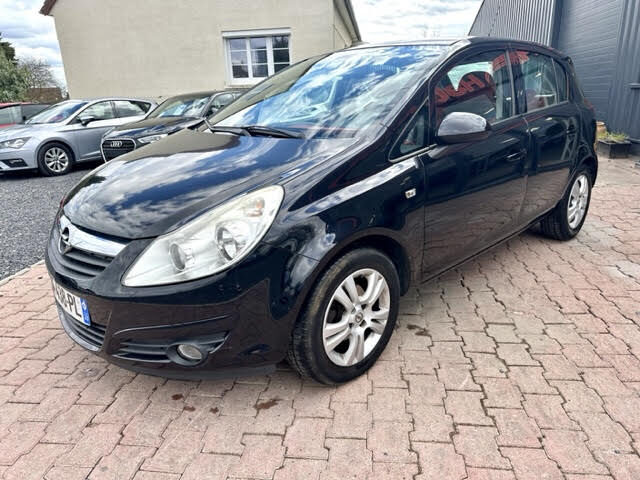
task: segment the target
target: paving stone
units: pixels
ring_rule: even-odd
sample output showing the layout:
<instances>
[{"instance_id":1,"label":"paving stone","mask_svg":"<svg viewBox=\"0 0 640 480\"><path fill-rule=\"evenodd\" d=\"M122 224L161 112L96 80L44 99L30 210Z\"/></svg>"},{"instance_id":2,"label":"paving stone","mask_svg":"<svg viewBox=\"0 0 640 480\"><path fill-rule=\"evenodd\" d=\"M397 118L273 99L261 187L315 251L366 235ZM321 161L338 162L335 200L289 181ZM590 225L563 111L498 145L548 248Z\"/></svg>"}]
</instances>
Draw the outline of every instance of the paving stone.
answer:
<instances>
[{"instance_id":1,"label":"paving stone","mask_svg":"<svg viewBox=\"0 0 640 480\"><path fill-rule=\"evenodd\" d=\"M518 480L538 480L542 478L546 480L562 480L563 476L555 463L548 458L542 449L519 448L503 447L501 450L504 455L509 458L513 466L516 476Z\"/></svg>"},{"instance_id":2,"label":"paving stone","mask_svg":"<svg viewBox=\"0 0 640 480\"><path fill-rule=\"evenodd\" d=\"M512 380L518 387L522 393L543 394L553 394L557 393L555 389L551 387L543 375L544 371L542 367L530 367L514 366L509 368L508 378Z\"/></svg>"},{"instance_id":3,"label":"paving stone","mask_svg":"<svg viewBox=\"0 0 640 480\"><path fill-rule=\"evenodd\" d=\"M117 425L104 424L98 425L96 424L85 428L81 437L75 444L72 450L71 450L56 461L56 465L64 466L91 467L95 466L102 457L108 455L112 451L119 441L121 437L120 432L121 427Z\"/></svg>"},{"instance_id":4,"label":"paving stone","mask_svg":"<svg viewBox=\"0 0 640 480\"><path fill-rule=\"evenodd\" d=\"M278 468L282 466L284 458L285 449L282 445L282 437L270 435L244 435L243 440L245 447L239 461L235 463L231 466L230 472L232 476L244 478L271 479Z\"/></svg>"},{"instance_id":5,"label":"paving stone","mask_svg":"<svg viewBox=\"0 0 640 480\"><path fill-rule=\"evenodd\" d=\"M501 455L496 444L496 438L499 431L494 427L459 426L457 433L453 436L453 440L456 451L464 456L466 466L502 469L509 469L511 466L508 460Z\"/></svg>"},{"instance_id":6,"label":"paving stone","mask_svg":"<svg viewBox=\"0 0 640 480\"><path fill-rule=\"evenodd\" d=\"M640 398L636 396L637 397L604 397L604 407L606 411L610 415L612 419L618 422L629 432L640 432Z\"/></svg>"},{"instance_id":7,"label":"paving stone","mask_svg":"<svg viewBox=\"0 0 640 480\"><path fill-rule=\"evenodd\" d=\"M326 460L328 457L328 451L324 446L324 442L326 431L330 427L331 420L326 419L306 418L297 418L287 430L284 440L284 445L286 448L286 456L293 458L301 458Z\"/></svg>"},{"instance_id":8,"label":"paving stone","mask_svg":"<svg viewBox=\"0 0 640 480\"><path fill-rule=\"evenodd\" d=\"M418 403L434 405L442 405L444 397L446 395L443 383L439 381L437 377L433 375L403 375L409 386L409 395L407 399L407 403Z\"/></svg>"},{"instance_id":9,"label":"paving stone","mask_svg":"<svg viewBox=\"0 0 640 480\"><path fill-rule=\"evenodd\" d=\"M595 390L600 396L632 396L633 392L626 387L618 378L614 368L591 368L585 370L583 374L583 378L586 385Z\"/></svg>"},{"instance_id":10,"label":"paving stone","mask_svg":"<svg viewBox=\"0 0 640 480\"><path fill-rule=\"evenodd\" d=\"M199 453L202 449L202 432L185 430L177 433L165 439L160 447L153 456L144 461L141 469L170 473L183 473L186 468Z\"/></svg>"},{"instance_id":11,"label":"paving stone","mask_svg":"<svg viewBox=\"0 0 640 480\"><path fill-rule=\"evenodd\" d=\"M97 413L101 411L103 407L96 405L72 405L69 409L59 415L47 426L45 435L43 441L49 443L75 443L82 437L82 433L84 429L91 421Z\"/></svg>"},{"instance_id":12,"label":"paving stone","mask_svg":"<svg viewBox=\"0 0 640 480\"><path fill-rule=\"evenodd\" d=\"M15 463L4 472L3 479L8 480L36 480L44 478L44 474L48 471L58 457L72 448L68 445L61 445L47 444L39 443L28 453L19 458Z\"/></svg>"},{"instance_id":13,"label":"paving stone","mask_svg":"<svg viewBox=\"0 0 640 480\"><path fill-rule=\"evenodd\" d=\"M204 443L203 452L208 453L227 454L242 455L244 448L242 441L243 434L249 430L254 423L252 418L237 416L219 416L214 423L209 426L204 437Z\"/></svg>"},{"instance_id":14,"label":"paving stone","mask_svg":"<svg viewBox=\"0 0 640 480\"><path fill-rule=\"evenodd\" d=\"M451 415L447 414L443 406L429 405L416 403L408 406L408 411L411 412L414 420L414 428L410 435L411 441L438 442L451 442L451 435L454 431L453 422Z\"/></svg>"},{"instance_id":15,"label":"paving stone","mask_svg":"<svg viewBox=\"0 0 640 480\"><path fill-rule=\"evenodd\" d=\"M324 387L304 387L299 394L294 397L293 406L296 416L303 417L333 418L333 411L328 407L335 389Z\"/></svg>"},{"instance_id":16,"label":"paving stone","mask_svg":"<svg viewBox=\"0 0 640 480\"><path fill-rule=\"evenodd\" d=\"M632 450L630 443L632 439L619 423L615 423L606 413L576 412L572 412L568 415L580 424L580 426L587 435L589 439L587 445L591 451L602 450L617 450L623 452L631 452Z\"/></svg>"},{"instance_id":17,"label":"paving stone","mask_svg":"<svg viewBox=\"0 0 640 480\"><path fill-rule=\"evenodd\" d=\"M476 381L482 385L486 398L482 401L486 408L492 407L497 408L520 408L523 399L521 393L509 379L504 378L476 377Z\"/></svg>"},{"instance_id":18,"label":"paving stone","mask_svg":"<svg viewBox=\"0 0 640 480\"><path fill-rule=\"evenodd\" d=\"M194 457L193 461L189 463L181 477L175 477L184 480L201 480L206 478L219 479L225 479L230 472L233 466L239 462L239 458L231 455L221 455L204 453L200 453Z\"/></svg>"},{"instance_id":19,"label":"paving stone","mask_svg":"<svg viewBox=\"0 0 640 480\"><path fill-rule=\"evenodd\" d=\"M543 355L537 354L533 357L542 364L544 371L543 375L546 380L581 380L578 368L563 355Z\"/></svg>"},{"instance_id":20,"label":"paving stone","mask_svg":"<svg viewBox=\"0 0 640 480\"><path fill-rule=\"evenodd\" d=\"M24 422L22 423L17 423L9 427L8 433L0 442L0 465L13 465L20 456L29 452L38 442L44 435L45 424L33 422Z\"/></svg>"},{"instance_id":21,"label":"paving stone","mask_svg":"<svg viewBox=\"0 0 640 480\"><path fill-rule=\"evenodd\" d=\"M586 386L583 382L571 381L552 381L551 384L558 389L565 401L563 408L568 412L576 411L583 412L603 412L602 400L594 390Z\"/></svg>"},{"instance_id":22,"label":"paving stone","mask_svg":"<svg viewBox=\"0 0 640 480\"><path fill-rule=\"evenodd\" d=\"M443 383L445 390L455 390L480 391L481 389L479 385L475 383L474 379L471 373L472 365L460 364L446 364L437 369L437 373L438 379Z\"/></svg>"},{"instance_id":23,"label":"paving stone","mask_svg":"<svg viewBox=\"0 0 640 480\"><path fill-rule=\"evenodd\" d=\"M412 429L411 423L387 422L374 422L373 428L367 433L367 448L373 452L373 461L377 462L394 463L414 463L416 460L415 452L410 451L409 438L409 433Z\"/></svg>"},{"instance_id":24,"label":"paving stone","mask_svg":"<svg viewBox=\"0 0 640 480\"><path fill-rule=\"evenodd\" d=\"M587 436L582 432L578 432L559 430L549 430L544 433L543 445L548 457L557 462L563 472L568 473L599 474L607 474L608 470L601 464L596 462L586 445Z\"/></svg>"},{"instance_id":25,"label":"paving stone","mask_svg":"<svg viewBox=\"0 0 640 480\"><path fill-rule=\"evenodd\" d=\"M468 480L516 480L514 475L512 471L508 470L504 470L488 469L469 467L467 468L468 476Z\"/></svg>"},{"instance_id":26,"label":"paving stone","mask_svg":"<svg viewBox=\"0 0 640 480\"><path fill-rule=\"evenodd\" d=\"M528 415L535 420L538 426L543 429L560 429L575 430L579 428L567 415L563 408L563 400L561 396L557 395L533 395L527 394L523 403L523 407Z\"/></svg>"},{"instance_id":27,"label":"paving stone","mask_svg":"<svg viewBox=\"0 0 640 480\"><path fill-rule=\"evenodd\" d=\"M55 466L53 466L44 476L44 480L86 480L92 469L85 467L56 466ZM159 476L157 480L162 480ZM150 478L145 479L150 480Z\"/></svg>"},{"instance_id":28,"label":"paving stone","mask_svg":"<svg viewBox=\"0 0 640 480\"><path fill-rule=\"evenodd\" d=\"M285 458L283 467L282 467L275 472L274 480L299 480L303 479L314 480L318 480L322 471L326 468L326 462L321 460L297 459Z\"/></svg>"},{"instance_id":29,"label":"paving stone","mask_svg":"<svg viewBox=\"0 0 640 480\"><path fill-rule=\"evenodd\" d=\"M132 478L145 459L151 457L154 453L156 449L148 447L122 446L118 445L109 455L102 457L89 476L89 480L102 480L111 479L115 480L127 478Z\"/></svg>"},{"instance_id":30,"label":"paving stone","mask_svg":"<svg viewBox=\"0 0 640 480\"><path fill-rule=\"evenodd\" d=\"M606 464L613 476L617 480L637 480L640 476L640 457L636 454L621 454L616 452L608 451L601 451L596 453L597 458Z\"/></svg>"},{"instance_id":31,"label":"paving stone","mask_svg":"<svg viewBox=\"0 0 640 480\"><path fill-rule=\"evenodd\" d=\"M374 421L397 421L401 422L408 421L409 418L405 411L405 395L407 395L407 390L401 389L374 388L373 394L369 396L368 408L372 413Z\"/></svg>"},{"instance_id":32,"label":"paving stone","mask_svg":"<svg viewBox=\"0 0 640 480\"><path fill-rule=\"evenodd\" d=\"M414 476L418 473L418 464L404 464L382 463L373 462L373 471L367 476L367 480L413 480Z\"/></svg>"},{"instance_id":33,"label":"paving stone","mask_svg":"<svg viewBox=\"0 0 640 480\"><path fill-rule=\"evenodd\" d=\"M329 449L329 457L327 467L320 475L321 480L326 480L333 479L340 480L344 479L357 480L363 479L372 473L372 452L367 447L365 440L351 439L327 439L327 446Z\"/></svg>"},{"instance_id":34,"label":"paving stone","mask_svg":"<svg viewBox=\"0 0 640 480\"><path fill-rule=\"evenodd\" d=\"M483 394L479 392L448 391L445 400L445 409L453 418L454 422L459 424L482 425L493 425L491 418L487 417L482 407L481 402Z\"/></svg>"},{"instance_id":35,"label":"paving stone","mask_svg":"<svg viewBox=\"0 0 640 480\"><path fill-rule=\"evenodd\" d=\"M498 445L503 446L523 447L536 448L540 446L540 439L542 434L535 421L527 415L523 409L489 409L488 412L495 420L499 435L496 440Z\"/></svg>"},{"instance_id":36,"label":"paving stone","mask_svg":"<svg viewBox=\"0 0 640 480\"><path fill-rule=\"evenodd\" d=\"M123 437L120 443L124 445L150 446L159 447L162 443L162 434L169 424L171 420L177 417L178 412L174 410L165 410L152 408L148 408L143 414L135 415L123 430Z\"/></svg>"},{"instance_id":37,"label":"paving stone","mask_svg":"<svg viewBox=\"0 0 640 480\"><path fill-rule=\"evenodd\" d=\"M418 455L421 472L416 478L416 480L460 480L467 477L464 461L462 456L456 453L452 444L412 442L412 448Z\"/></svg>"},{"instance_id":38,"label":"paving stone","mask_svg":"<svg viewBox=\"0 0 640 480\"><path fill-rule=\"evenodd\" d=\"M366 375L363 375L345 384L338 386L331 399L336 402L359 402L366 403L370 394L372 393L372 383Z\"/></svg>"},{"instance_id":39,"label":"paving stone","mask_svg":"<svg viewBox=\"0 0 640 480\"><path fill-rule=\"evenodd\" d=\"M368 409L366 404L358 403L354 403L332 402L331 407L334 413L334 417L330 426L327 432L327 437L340 438L366 439L367 431L371 428L373 419L371 413Z\"/></svg>"}]
</instances>

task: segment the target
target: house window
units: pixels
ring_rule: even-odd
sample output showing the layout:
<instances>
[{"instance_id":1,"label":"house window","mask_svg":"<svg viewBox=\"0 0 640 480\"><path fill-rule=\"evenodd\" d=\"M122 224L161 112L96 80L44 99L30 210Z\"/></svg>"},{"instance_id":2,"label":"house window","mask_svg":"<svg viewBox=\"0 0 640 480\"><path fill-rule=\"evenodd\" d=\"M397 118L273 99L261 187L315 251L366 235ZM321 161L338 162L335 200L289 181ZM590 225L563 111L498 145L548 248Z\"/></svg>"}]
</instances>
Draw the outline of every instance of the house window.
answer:
<instances>
[{"instance_id":1,"label":"house window","mask_svg":"<svg viewBox=\"0 0 640 480\"><path fill-rule=\"evenodd\" d=\"M290 36L288 32L254 32L250 35L237 36L237 33L224 34L227 53L228 69L231 82L236 84L249 83L255 83L285 68L290 65Z\"/></svg>"}]
</instances>

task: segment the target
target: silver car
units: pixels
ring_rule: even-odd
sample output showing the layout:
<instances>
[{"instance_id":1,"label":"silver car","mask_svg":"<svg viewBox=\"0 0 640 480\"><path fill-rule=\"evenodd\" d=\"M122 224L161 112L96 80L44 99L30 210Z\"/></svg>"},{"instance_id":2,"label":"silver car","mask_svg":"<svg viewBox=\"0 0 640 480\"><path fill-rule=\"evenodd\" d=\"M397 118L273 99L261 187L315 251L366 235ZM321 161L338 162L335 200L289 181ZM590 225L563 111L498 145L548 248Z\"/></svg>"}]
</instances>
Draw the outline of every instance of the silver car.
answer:
<instances>
[{"instance_id":1,"label":"silver car","mask_svg":"<svg viewBox=\"0 0 640 480\"><path fill-rule=\"evenodd\" d=\"M125 98L103 98L91 100L70 100L59 103L44 110L22 124L0 130L0 172L38 168L42 174L49 176L67 174L75 163L101 159L100 142L104 133L119 125L142 119L155 104L149 100Z\"/></svg>"}]
</instances>

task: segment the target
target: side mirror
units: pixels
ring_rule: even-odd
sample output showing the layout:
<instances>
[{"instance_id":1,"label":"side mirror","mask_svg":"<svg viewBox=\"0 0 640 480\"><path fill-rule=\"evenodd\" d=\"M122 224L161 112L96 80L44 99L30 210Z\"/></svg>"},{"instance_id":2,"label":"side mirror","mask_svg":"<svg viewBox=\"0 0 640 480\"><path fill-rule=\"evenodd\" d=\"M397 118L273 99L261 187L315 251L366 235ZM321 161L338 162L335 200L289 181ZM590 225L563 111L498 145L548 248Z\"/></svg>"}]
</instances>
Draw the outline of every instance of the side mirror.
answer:
<instances>
[{"instance_id":1,"label":"side mirror","mask_svg":"<svg viewBox=\"0 0 640 480\"><path fill-rule=\"evenodd\" d=\"M79 122L85 127L90 123L96 120L97 119L93 116L87 116L85 117L81 117L79 118Z\"/></svg>"},{"instance_id":2,"label":"side mirror","mask_svg":"<svg viewBox=\"0 0 640 480\"><path fill-rule=\"evenodd\" d=\"M465 112L452 112L443 119L438 129L437 136L438 143L453 144L479 141L488 138L492 128L486 119L476 114Z\"/></svg>"}]
</instances>

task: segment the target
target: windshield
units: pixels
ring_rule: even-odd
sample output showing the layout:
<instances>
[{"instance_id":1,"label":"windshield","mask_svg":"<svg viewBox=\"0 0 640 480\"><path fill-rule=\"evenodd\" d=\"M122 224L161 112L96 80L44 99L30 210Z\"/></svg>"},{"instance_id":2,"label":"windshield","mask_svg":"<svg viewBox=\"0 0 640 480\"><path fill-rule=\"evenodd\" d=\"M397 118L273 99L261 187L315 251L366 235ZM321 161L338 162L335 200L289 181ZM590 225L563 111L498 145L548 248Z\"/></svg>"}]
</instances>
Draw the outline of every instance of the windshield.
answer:
<instances>
[{"instance_id":1,"label":"windshield","mask_svg":"<svg viewBox=\"0 0 640 480\"><path fill-rule=\"evenodd\" d=\"M87 104L87 102L81 101L66 101L54 105L37 114L25 122L27 124L40 124L57 123L65 121L81 108Z\"/></svg>"},{"instance_id":2,"label":"windshield","mask_svg":"<svg viewBox=\"0 0 640 480\"><path fill-rule=\"evenodd\" d=\"M154 110L147 118L177 117L198 117L202 115L202 112L208 101L211 95L204 95L206 96L190 97L175 97L167 99Z\"/></svg>"},{"instance_id":3,"label":"windshield","mask_svg":"<svg viewBox=\"0 0 640 480\"><path fill-rule=\"evenodd\" d=\"M221 112L210 118L211 122L219 126L238 127L257 125L300 132L307 137L358 136L368 128L378 125L404 95L426 76L427 71L448 47L432 44L368 48L335 52L326 56L308 59L286 69L258 85Z\"/></svg>"}]
</instances>

